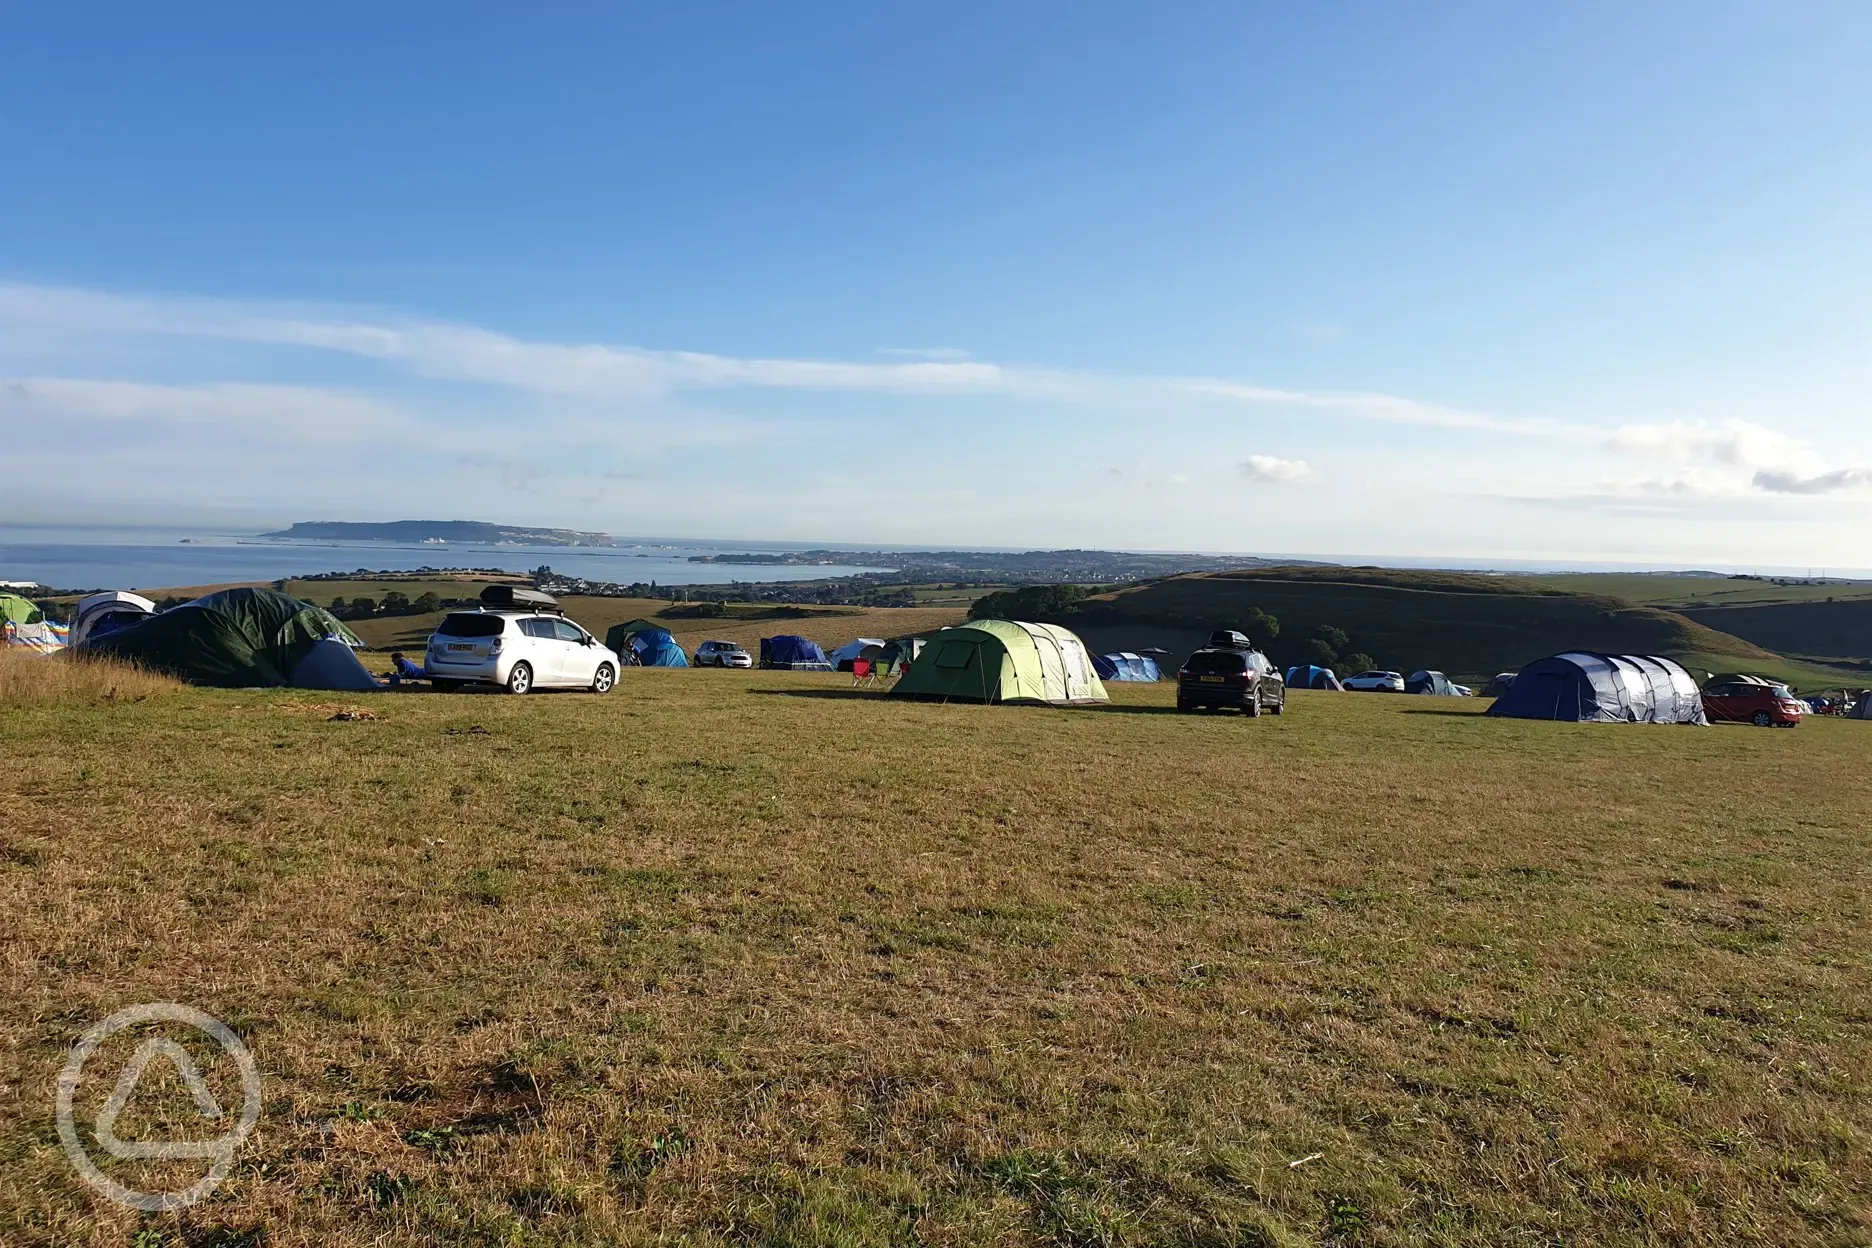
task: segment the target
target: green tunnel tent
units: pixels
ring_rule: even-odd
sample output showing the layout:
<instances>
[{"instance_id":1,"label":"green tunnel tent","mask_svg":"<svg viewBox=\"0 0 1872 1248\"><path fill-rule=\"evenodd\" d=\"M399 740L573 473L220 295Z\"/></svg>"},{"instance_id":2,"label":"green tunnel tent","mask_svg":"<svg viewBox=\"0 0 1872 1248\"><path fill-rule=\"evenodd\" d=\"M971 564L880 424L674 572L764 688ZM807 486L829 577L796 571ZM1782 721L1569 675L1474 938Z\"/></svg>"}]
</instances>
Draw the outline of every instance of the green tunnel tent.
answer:
<instances>
[{"instance_id":1,"label":"green tunnel tent","mask_svg":"<svg viewBox=\"0 0 1872 1248\"><path fill-rule=\"evenodd\" d=\"M237 688L290 686L325 689L361 690L378 687L351 651L364 644L328 611L270 589L241 588L222 591L182 605L121 630L89 640L83 648L88 653L114 657L170 673L192 684Z\"/></svg>"},{"instance_id":2,"label":"green tunnel tent","mask_svg":"<svg viewBox=\"0 0 1872 1248\"><path fill-rule=\"evenodd\" d=\"M1072 631L1056 625L997 620L980 620L929 635L920 653L891 690L889 696L945 701L1028 703L1066 705L1108 702L1108 696L1094 669L1088 650Z\"/></svg>"}]
</instances>

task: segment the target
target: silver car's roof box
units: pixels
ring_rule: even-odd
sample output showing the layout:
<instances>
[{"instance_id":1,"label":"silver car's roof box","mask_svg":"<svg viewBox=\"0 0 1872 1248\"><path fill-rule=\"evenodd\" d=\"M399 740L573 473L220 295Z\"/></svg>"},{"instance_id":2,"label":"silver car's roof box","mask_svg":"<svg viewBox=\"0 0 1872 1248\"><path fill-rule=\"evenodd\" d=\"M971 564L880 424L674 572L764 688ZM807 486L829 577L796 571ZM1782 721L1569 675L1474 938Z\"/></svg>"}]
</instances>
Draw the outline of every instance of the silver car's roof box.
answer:
<instances>
[{"instance_id":1,"label":"silver car's roof box","mask_svg":"<svg viewBox=\"0 0 1872 1248\"><path fill-rule=\"evenodd\" d=\"M551 595L537 590L508 585L491 585L484 588L479 596L481 603L490 608L559 612L560 608L556 599Z\"/></svg>"}]
</instances>

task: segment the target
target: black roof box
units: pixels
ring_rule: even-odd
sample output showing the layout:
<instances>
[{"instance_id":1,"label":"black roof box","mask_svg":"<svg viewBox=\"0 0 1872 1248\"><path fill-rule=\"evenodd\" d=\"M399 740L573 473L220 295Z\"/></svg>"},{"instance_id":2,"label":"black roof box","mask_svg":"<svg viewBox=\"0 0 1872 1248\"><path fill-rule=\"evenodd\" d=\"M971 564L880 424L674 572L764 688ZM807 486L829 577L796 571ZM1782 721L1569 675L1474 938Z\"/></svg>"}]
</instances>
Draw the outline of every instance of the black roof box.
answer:
<instances>
[{"instance_id":1,"label":"black roof box","mask_svg":"<svg viewBox=\"0 0 1872 1248\"><path fill-rule=\"evenodd\" d=\"M559 610L559 604L554 597L541 591L509 585L490 585L483 589L479 597L484 606L497 609L540 610Z\"/></svg>"},{"instance_id":2,"label":"black roof box","mask_svg":"<svg viewBox=\"0 0 1872 1248\"><path fill-rule=\"evenodd\" d=\"M1239 631L1228 629L1220 629L1212 632L1206 647L1217 648L1247 650L1253 648L1249 638Z\"/></svg>"}]
</instances>

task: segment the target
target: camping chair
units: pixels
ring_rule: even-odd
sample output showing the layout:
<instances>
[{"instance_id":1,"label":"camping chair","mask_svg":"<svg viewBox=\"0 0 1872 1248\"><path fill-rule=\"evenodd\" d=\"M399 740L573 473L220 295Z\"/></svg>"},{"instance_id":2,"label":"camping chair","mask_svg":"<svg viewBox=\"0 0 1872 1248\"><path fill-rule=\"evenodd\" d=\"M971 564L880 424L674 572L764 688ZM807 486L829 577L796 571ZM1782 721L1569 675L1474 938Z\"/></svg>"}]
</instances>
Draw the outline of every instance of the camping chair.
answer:
<instances>
[{"instance_id":1,"label":"camping chair","mask_svg":"<svg viewBox=\"0 0 1872 1248\"><path fill-rule=\"evenodd\" d=\"M853 659L852 669L853 685L876 683L878 674L873 659Z\"/></svg>"}]
</instances>

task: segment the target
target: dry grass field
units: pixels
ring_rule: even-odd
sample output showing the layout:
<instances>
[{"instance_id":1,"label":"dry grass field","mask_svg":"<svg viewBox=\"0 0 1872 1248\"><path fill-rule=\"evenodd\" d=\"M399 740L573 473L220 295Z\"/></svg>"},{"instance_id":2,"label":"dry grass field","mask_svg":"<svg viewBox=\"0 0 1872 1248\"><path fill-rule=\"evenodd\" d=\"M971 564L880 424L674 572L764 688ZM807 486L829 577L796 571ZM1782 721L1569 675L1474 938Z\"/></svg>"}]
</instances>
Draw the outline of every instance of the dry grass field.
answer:
<instances>
[{"instance_id":1,"label":"dry grass field","mask_svg":"<svg viewBox=\"0 0 1872 1248\"><path fill-rule=\"evenodd\" d=\"M0 895L6 992L0 999L0 1241L10 1245L1302 1245L1850 1245L1872 1238L1872 964L1868 958L1872 724L1818 721L1794 731L1583 726L1487 721L1474 703L1299 692L1280 719L1173 715L1170 687L1115 687L1111 709L1073 711L893 703L832 676L632 670L609 697L173 691L126 702L93 688L8 705L0 720ZM52 1124L53 1085L70 1044L97 1019L138 1001L181 1001L228 1020L257 1055L266 1091L260 1126L216 1195L181 1214L138 1215L97 1199L67 1165ZM117 1130L189 1116L160 1097Z\"/></svg>"}]
</instances>

